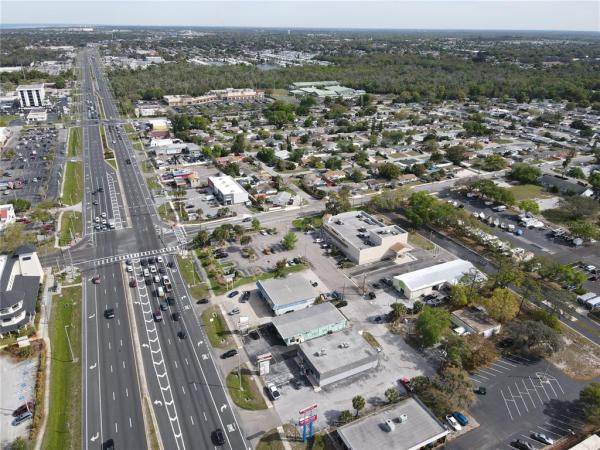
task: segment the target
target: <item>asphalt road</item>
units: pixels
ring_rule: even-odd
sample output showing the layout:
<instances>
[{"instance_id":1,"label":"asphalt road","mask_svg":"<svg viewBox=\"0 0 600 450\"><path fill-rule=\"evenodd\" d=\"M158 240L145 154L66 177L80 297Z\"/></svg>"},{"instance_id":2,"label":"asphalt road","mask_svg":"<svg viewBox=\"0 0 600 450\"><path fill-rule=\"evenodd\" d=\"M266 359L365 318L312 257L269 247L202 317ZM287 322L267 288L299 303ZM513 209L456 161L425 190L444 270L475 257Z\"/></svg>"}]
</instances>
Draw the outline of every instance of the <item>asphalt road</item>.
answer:
<instances>
[{"instance_id":1,"label":"asphalt road","mask_svg":"<svg viewBox=\"0 0 600 450\"><path fill-rule=\"evenodd\" d=\"M173 260L173 268L168 269L174 288L175 305L170 306L171 312L175 309L181 312L183 318L176 322L167 317L161 323L153 322L152 313L158 306L154 286L145 286L139 262L141 255L151 252L169 251L184 236L163 229L151 195L136 163L136 155L125 132L98 61L98 55L89 51L87 59L106 118L103 122L106 126L108 144L114 151L119 170L114 182L123 188L116 201L123 225L121 229L96 233L92 244L81 245L70 253L81 262L87 261L86 266L105 273L108 281L114 274L116 290L112 295L124 302L125 296L124 289L129 289L133 296L134 324L132 332L137 334L140 344L149 397L156 416L160 436L166 449L213 448L212 433L218 428L223 429L226 439L225 448L240 449L247 445L223 386L223 381L212 358L212 353L173 257L164 255L165 260ZM113 438L117 448L144 448L146 444L145 436L133 433L136 437L126 438L120 428L104 434L102 439ZM131 275L139 279L137 288L122 287L122 264L118 261L110 261L116 254L132 259L135 273ZM118 315L110 323L112 329L117 317L130 327L125 309L118 303ZM102 201L109 214L116 215L115 202L109 204ZM137 385L137 374L133 373L117 382L123 383L128 379ZM122 396L116 396L115 405L120 406L131 402ZM92 131L88 135L92 143L99 139L99 135ZM131 346L131 337L124 336L124 345ZM102 373L107 376L110 366L104 363ZM180 339L177 333L186 330L186 339ZM102 394L102 410L107 402ZM97 162L90 162L90 168L96 168ZM112 170L105 167L104 171L110 174ZM124 419L127 409L122 407ZM133 358L127 362L133 367ZM105 307L101 301L98 308ZM141 422L141 413L136 418ZM86 216L87 227L90 223Z\"/></svg>"}]
</instances>

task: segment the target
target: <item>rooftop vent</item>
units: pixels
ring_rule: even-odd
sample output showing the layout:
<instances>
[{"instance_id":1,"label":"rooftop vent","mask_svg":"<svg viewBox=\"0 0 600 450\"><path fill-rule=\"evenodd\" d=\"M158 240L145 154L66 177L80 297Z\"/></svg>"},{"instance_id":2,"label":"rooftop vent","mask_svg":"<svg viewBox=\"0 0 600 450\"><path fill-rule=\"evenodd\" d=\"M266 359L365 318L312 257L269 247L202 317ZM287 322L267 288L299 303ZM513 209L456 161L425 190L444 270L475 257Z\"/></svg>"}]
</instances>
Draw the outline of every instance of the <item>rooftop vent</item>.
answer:
<instances>
[{"instance_id":1,"label":"rooftop vent","mask_svg":"<svg viewBox=\"0 0 600 450\"><path fill-rule=\"evenodd\" d=\"M340 343L339 346L339 348L349 348L349 344L346 342L342 343Z\"/></svg>"},{"instance_id":2,"label":"rooftop vent","mask_svg":"<svg viewBox=\"0 0 600 450\"><path fill-rule=\"evenodd\" d=\"M395 425L393 420L391 419L386 419L385 422L386 427L388 432L393 432L395 429Z\"/></svg>"}]
</instances>

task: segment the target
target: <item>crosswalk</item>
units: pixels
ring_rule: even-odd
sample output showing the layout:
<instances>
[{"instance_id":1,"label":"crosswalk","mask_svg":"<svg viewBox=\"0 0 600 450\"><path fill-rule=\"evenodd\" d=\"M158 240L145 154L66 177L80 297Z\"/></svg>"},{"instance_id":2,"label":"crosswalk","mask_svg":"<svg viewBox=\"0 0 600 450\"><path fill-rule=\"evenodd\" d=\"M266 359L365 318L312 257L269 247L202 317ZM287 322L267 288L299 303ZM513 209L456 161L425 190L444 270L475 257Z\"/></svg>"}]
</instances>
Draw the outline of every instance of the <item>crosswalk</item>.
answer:
<instances>
[{"instance_id":1,"label":"crosswalk","mask_svg":"<svg viewBox=\"0 0 600 450\"><path fill-rule=\"evenodd\" d=\"M100 266L113 263L124 261L128 259L135 260L144 257L154 256L159 255L173 253L179 251L179 246L170 246L160 249L152 250L135 253L131 253L102 258L95 259L87 262L95 266Z\"/></svg>"}]
</instances>

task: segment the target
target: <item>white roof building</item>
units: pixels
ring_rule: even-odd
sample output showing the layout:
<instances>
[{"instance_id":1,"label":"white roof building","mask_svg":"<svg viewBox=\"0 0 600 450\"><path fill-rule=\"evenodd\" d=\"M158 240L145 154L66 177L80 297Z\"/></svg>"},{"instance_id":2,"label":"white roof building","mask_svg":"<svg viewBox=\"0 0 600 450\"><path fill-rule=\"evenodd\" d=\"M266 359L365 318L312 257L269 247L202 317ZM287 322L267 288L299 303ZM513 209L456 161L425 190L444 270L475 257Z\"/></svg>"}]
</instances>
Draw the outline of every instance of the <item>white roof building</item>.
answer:
<instances>
[{"instance_id":1,"label":"white roof building","mask_svg":"<svg viewBox=\"0 0 600 450\"><path fill-rule=\"evenodd\" d=\"M469 262L461 259L451 261L400 275L394 277L393 281L394 287L408 298L412 300L427 294L434 290L448 284L452 285L458 283L464 275L471 273L475 274L480 278L485 276Z\"/></svg>"},{"instance_id":2,"label":"white roof building","mask_svg":"<svg viewBox=\"0 0 600 450\"><path fill-rule=\"evenodd\" d=\"M208 177L208 186L212 189L213 193L223 205L230 205L247 202L249 198L247 191L238 183L228 175L222 174L219 176L214 176Z\"/></svg>"}]
</instances>

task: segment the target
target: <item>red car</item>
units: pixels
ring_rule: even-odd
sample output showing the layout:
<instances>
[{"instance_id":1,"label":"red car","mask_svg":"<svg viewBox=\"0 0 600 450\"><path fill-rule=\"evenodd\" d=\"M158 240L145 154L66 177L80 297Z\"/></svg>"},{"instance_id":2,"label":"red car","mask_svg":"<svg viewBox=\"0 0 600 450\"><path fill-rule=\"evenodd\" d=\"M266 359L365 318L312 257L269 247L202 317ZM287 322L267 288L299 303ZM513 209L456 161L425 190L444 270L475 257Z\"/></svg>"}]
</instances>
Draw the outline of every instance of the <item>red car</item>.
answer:
<instances>
[{"instance_id":1,"label":"red car","mask_svg":"<svg viewBox=\"0 0 600 450\"><path fill-rule=\"evenodd\" d=\"M399 380L400 384L405 388L408 393L412 393L413 391L413 389L411 385L410 386L410 381L408 378L404 377L400 379Z\"/></svg>"},{"instance_id":2,"label":"red car","mask_svg":"<svg viewBox=\"0 0 600 450\"><path fill-rule=\"evenodd\" d=\"M28 404L24 404L19 407L15 410L13 412L11 416L16 417L20 416L29 410L30 411L32 411L35 403L34 401L30 401L26 403Z\"/></svg>"},{"instance_id":3,"label":"red car","mask_svg":"<svg viewBox=\"0 0 600 450\"><path fill-rule=\"evenodd\" d=\"M129 283L129 287L135 288L136 286L137 288L137 281L134 279L130 279Z\"/></svg>"},{"instance_id":4,"label":"red car","mask_svg":"<svg viewBox=\"0 0 600 450\"><path fill-rule=\"evenodd\" d=\"M101 279L100 275L96 275L92 278L92 282L95 284L100 284L101 280Z\"/></svg>"}]
</instances>

